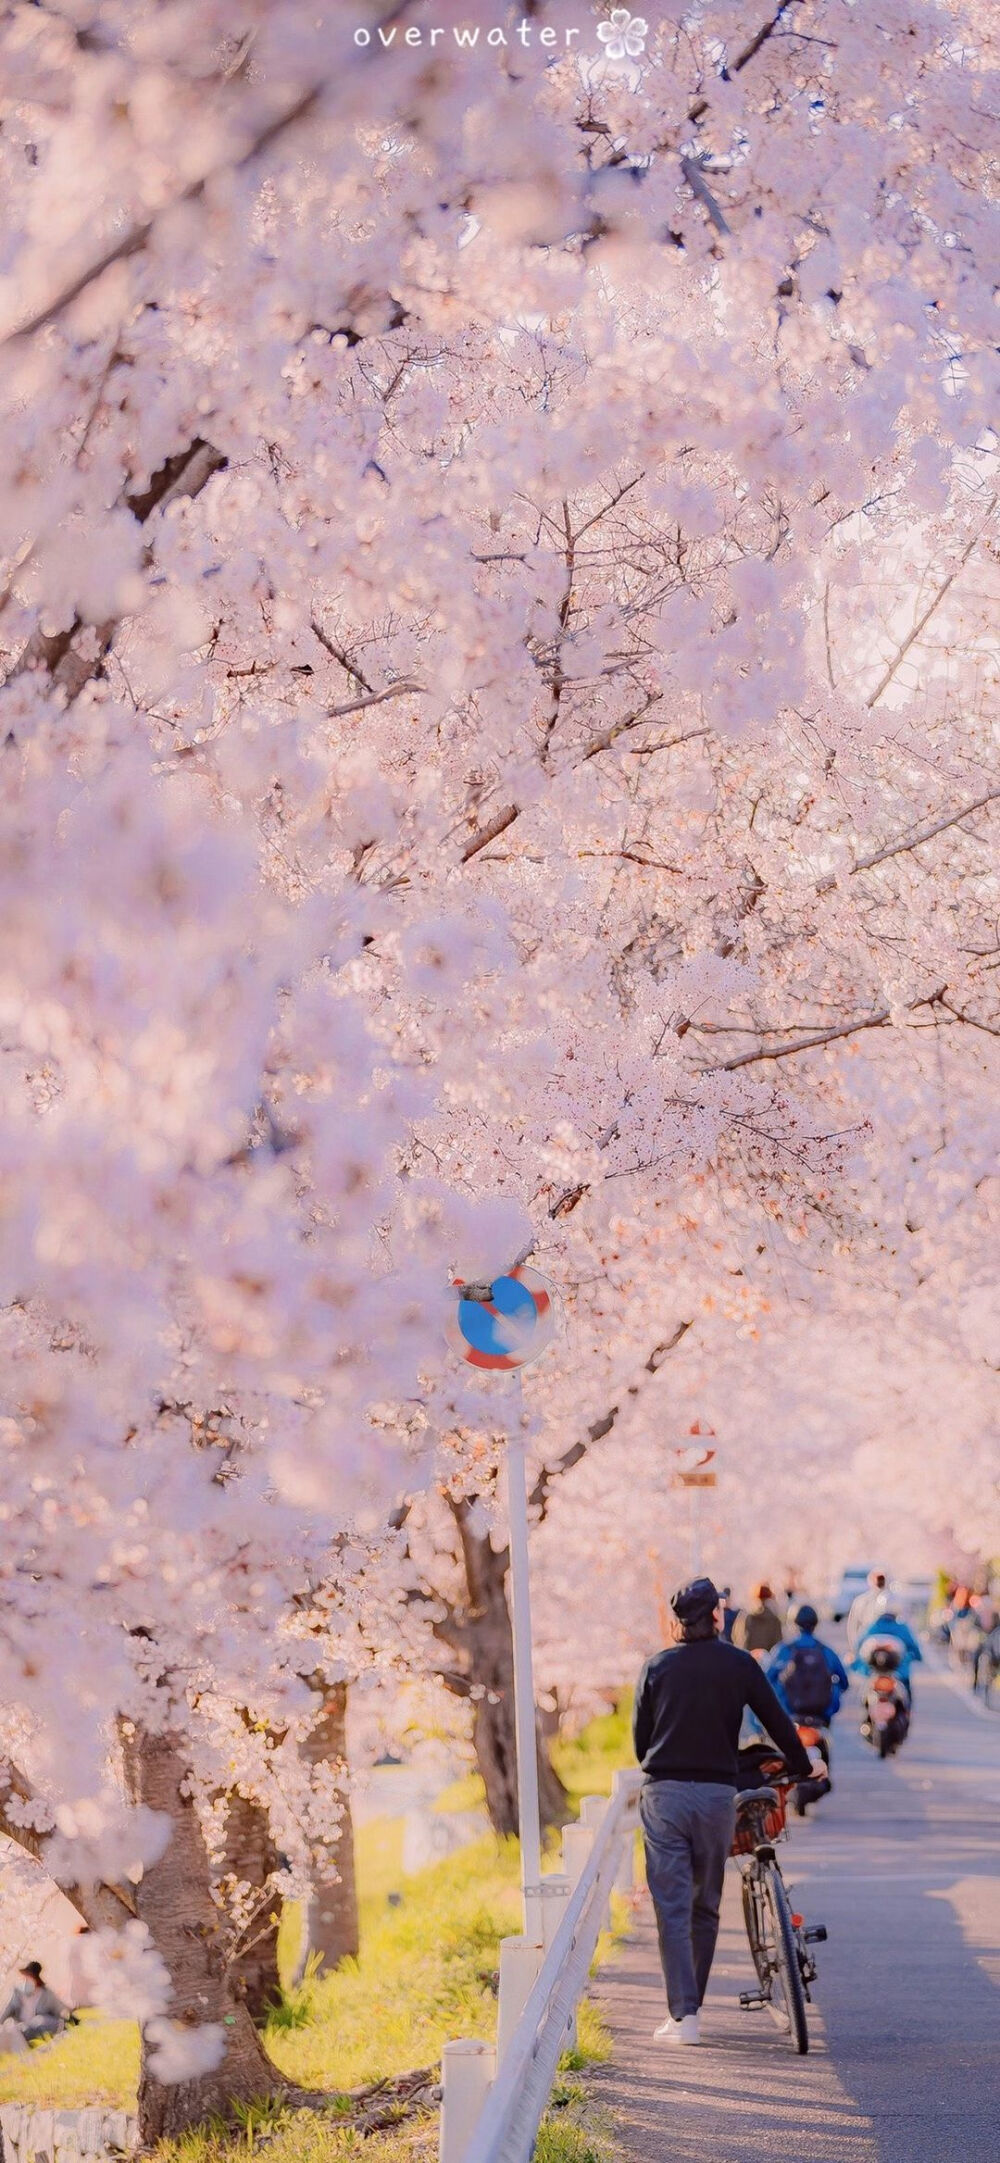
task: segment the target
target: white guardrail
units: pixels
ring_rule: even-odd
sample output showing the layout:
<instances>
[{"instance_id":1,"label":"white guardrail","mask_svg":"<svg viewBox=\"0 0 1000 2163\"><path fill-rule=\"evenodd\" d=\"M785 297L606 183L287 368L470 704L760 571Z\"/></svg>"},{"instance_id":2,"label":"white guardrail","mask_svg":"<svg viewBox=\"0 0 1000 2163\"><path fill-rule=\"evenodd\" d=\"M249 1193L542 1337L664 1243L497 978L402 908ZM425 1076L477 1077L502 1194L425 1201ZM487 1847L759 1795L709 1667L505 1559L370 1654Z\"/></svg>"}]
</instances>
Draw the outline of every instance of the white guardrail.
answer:
<instances>
[{"instance_id":1,"label":"white guardrail","mask_svg":"<svg viewBox=\"0 0 1000 2163\"><path fill-rule=\"evenodd\" d=\"M641 1774L632 1769L616 1774L612 1799L589 1797L582 1804L580 1821L564 1830L562 1871L542 1879L544 1943L536 1946L523 1937L501 1942L497 2045L467 2039L446 2044L442 2057L442 2091L439 2163L529 2163L562 2052L574 2038L576 2009L585 1988L598 1939L608 1919L612 1889L631 1889Z\"/></svg>"}]
</instances>

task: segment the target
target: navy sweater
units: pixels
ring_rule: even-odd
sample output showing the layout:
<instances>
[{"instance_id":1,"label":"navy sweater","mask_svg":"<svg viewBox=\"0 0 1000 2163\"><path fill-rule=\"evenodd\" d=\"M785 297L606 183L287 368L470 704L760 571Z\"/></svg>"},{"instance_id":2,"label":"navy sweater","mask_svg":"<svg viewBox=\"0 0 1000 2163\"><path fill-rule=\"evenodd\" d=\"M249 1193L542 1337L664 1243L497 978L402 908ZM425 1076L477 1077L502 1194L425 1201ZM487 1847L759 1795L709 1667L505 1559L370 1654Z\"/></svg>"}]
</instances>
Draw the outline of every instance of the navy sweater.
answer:
<instances>
[{"instance_id":1,"label":"navy sweater","mask_svg":"<svg viewBox=\"0 0 1000 2163\"><path fill-rule=\"evenodd\" d=\"M648 1778L740 1785L737 1751L744 1708L750 1707L792 1771L802 1778L811 1777L812 1767L794 1726L759 1664L750 1654L716 1638L675 1645L656 1654L644 1665L637 1688L633 1721L633 1739L637 1760Z\"/></svg>"}]
</instances>

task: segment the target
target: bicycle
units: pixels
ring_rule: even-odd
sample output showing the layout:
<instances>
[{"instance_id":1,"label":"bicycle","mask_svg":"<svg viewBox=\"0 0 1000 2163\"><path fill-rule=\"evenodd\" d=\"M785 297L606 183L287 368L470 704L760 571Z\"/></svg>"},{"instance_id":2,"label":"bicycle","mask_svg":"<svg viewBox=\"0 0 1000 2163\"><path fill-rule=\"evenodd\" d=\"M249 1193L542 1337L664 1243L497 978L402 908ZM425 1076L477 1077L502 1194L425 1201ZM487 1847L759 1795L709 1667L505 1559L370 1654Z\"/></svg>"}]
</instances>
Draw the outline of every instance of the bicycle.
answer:
<instances>
[{"instance_id":1,"label":"bicycle","mask_svg":"<svg viewBox=\"0 0 1000 2163\"><path fill-rule=\"evenodd\" d=\"M988 1710L993 1704L995 1686L1000 1675L1000 1625L996 1625L986 1636L976 1658L973 1677L973 1688L977 1694L981 1691L984 1704Z\"/></svg>"},{"instance_id":2,"label":"bicycle","mask_svg":"<svg viewBox=\"0 0 1000 2163\"><path fill-rule=\"evenodd\" d=\"M758 1990L739 1993L742 2009L767 2009L797 2055L806 2055L809 2045L806 2005L818 1971L809 1947L828 1938L825 1925L806 1926L803 1917L792 1909L775 1851L775 1841L784 1837L788 1793L800 1783L784 1771L782 1762L770 1759L754 1768L770 1774L767 1784L737 1793L737 1823L732 1849L741 1873L744 1922L758 1983ZM824 1783L816 1781L817 1792L825 1792Z\"/></svg>"}]
</instances>

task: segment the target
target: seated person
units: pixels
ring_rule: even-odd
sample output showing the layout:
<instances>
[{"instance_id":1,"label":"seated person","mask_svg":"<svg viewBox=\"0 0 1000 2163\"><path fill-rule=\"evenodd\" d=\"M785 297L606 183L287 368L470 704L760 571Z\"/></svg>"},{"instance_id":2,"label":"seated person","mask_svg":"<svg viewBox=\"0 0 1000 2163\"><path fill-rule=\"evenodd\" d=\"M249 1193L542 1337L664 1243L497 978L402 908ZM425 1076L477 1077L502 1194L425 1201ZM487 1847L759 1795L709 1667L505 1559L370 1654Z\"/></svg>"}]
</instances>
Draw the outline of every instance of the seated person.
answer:
<instances>
[{"instance_id":1,"label":"seated person","mask_svg":"<svg viewBox=\"0 0 1000 2163\"><path fill-rule=\"evenodd\" d=\"M69 2010L49 1987L45 1984L40 1963L32 1960L19 1971L19 1979L0 2015L0 2025L9 2020L14 2023L27 2044L59 2035L63 2030L69 2017Z\"/></svg>"}]
</instances>

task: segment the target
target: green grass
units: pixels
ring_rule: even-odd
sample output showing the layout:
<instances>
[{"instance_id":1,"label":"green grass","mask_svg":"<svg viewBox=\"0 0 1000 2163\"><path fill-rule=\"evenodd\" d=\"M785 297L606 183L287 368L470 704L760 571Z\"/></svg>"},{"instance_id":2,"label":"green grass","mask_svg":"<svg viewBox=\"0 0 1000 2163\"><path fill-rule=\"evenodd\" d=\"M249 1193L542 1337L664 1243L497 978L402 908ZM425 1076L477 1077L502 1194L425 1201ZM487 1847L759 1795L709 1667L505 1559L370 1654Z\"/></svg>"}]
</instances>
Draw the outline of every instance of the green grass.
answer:
<instances>
[{"instance_id":1,"label":"green grass","mask_svg":"<svg viewBox=\"0 0 1000 2163\"><path fill-rule=\"evenodd\" d=\"M491 2036L495 2029L498 1940L520 1929L517 1845L491 1835L407 1878L402 1871L403 1821L373 1821L357 1831L357 1857L362 1949L358 1958L292 1992L264 2038L273 2061L299 2085L345 2091L437 2062L444 2041L456 2036ZM237 2163L263 2137L269 2163L344 2163L363 2154L369 2163L433 2163L437 2133L428 2117L364 2139L349 2127L307 2112L268 2113L266 2108L235 2137L213 2127L161 2151L161 2163ZM52 2047L25 2059L0 2059L0 2100L73 2107L88 2103L132 2107L138 2073L138 2040L135 2025L89 2014ZM580 2006L577 2049L565 2056L553 2111L540 2136L537 2163L606 2163L608 2149L583 2119L574 2073L609 2054L610 2042L596 2009L586 2001ZM557 1765L575 1804L586 1793L609 1793L613 1770L628 1758L627 1710L594 1721L577 1741L556 1746ZM283 1917L279 1950L283 1973L290 1973L297 1951L301 1918L293 1907ZM471 1782L456 1783L460 1809L476 1805ZM616 1900L613 1921L621 1929L626 1911ZM606 1958L613 1939L603 1938L598 1958Z\"/></svg>"},{"instance_id":2,"label":"green grass","mask_svg":"<svg viewBox=\"0 0 1000 2163\"><path fill-rule=\"evenodd\" d=\"M90 2103L105 2103L111 2108L133 2108L139 2073L139 2034L134 2022L108 2020L92 2013L83 2013L80 2027L70 2029L54 2045L35 2049L26 2057L0 2056L0 2104L34 2102L60 2108L71 2108Z\"/></svg>"},{"instance_id":3,"label":"green grass","mask_svg":"<svg viewBox=\"0 0 1000 2163\"><path fill-rule=\"evenodd\" d=\"M550 2113L541 2125L534 2154L534 2163L613 2163L614 2149L608 2134L597 2124L592 2122L585 2102L570 2102L564 2116Z\"/></svg>"},{"instance_id":4,"label":"green grass","mask_svg":"<svg viewBox=\"0 0 1000 2163\"><path fill-rule=\"evenodd\" d=\"M437 1796L432 1806L434 1811L447 1814L485 1808L485 1789L481 1776L476 1771L471 1771L452 1783Z\"/></svg>"},{"instance_id":5,"label":"green grass","mask_svg":"<svg viewBox=\"0 0 1000 2163\"><path fill-rule=\"evenodd\" d=\"M496 2003L492 1988L499 1938L517 1931L520 1918L516 1845L487 1836L470 1847L376 1894L364 1892L361 1954L335 1972L304 1987L312 2018L295 2030L268 2029L267 2046L276 2063L302 2085L349 2088L435 2062L444 2041L455 2035L489 2035L495 2023ZM392 1888L401 1894L401 1905L390 1908L385 1894Z\"/></svg>"},{"instance_id":6,"label":"green grass","mask_svg":"<svg viewBox=\"0 0 1000 2163\"><path fill-rule=\"evenodd\" d=\"M630 1692L614 1711L593 1719L578 1737L569 1742L557 1741L552 1750L553 1761L575 1806L587 1794L611 1794L614 1771L634 1761L631 1746L631 1696Z\"/></svg>"},{"instance_id":7,"label":"green grass","mask_svg":"<svg viewBox=\"0 0 1000 2163\"><path fill-rule=\"evenodd\" d=\"M307 2112L288 2112L273 2131L268 2127L261 2151L270 2163L363 2163L409 2163L434 2163L437 2153L437 2122L427 2119L367 2137ZM241 2156L249 2158L255 2151L256 2134L251 2126L249 2139L237 2140L220 2129L193 2134L177 2142L161 2144L156 2153L158 2163L240 2163Z\"/></svg>"}]
</instances>

